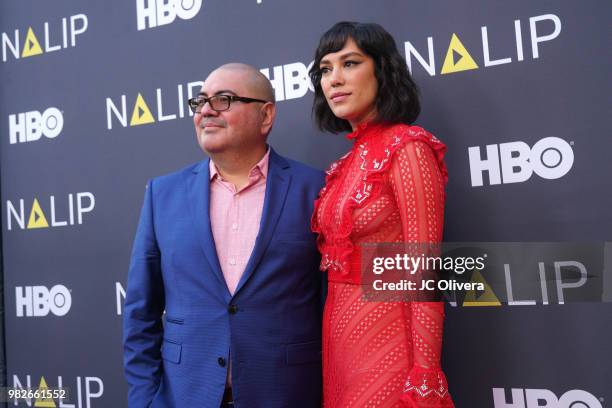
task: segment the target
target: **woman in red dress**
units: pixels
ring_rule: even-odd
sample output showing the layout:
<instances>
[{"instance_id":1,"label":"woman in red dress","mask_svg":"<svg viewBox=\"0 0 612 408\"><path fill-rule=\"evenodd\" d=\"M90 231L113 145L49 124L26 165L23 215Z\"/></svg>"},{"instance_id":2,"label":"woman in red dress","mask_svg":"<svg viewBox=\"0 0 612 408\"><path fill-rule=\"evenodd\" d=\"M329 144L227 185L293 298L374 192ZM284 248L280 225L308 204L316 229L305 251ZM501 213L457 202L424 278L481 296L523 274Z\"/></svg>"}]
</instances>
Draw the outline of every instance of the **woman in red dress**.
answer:
<instances>
[{"instance_id":1,"label":"woman in red dress","mask_svg":"<svg viewBox=\"0 0 612 408\"><path fill-rule=\"evenodd\" d=\"M312 219L312 229L319 234L318 245L322 255L321 269L328 271L328 294L325 306L323 330L324 402L325 408L364 407L454 407L440 363L444 310L442 302L401 302L365 301L362 297L359 262L355 259L359 243L394 242L437 243L442 239L445 183L448 175L442 158L447 148L426 130L412 125L420 111L417 89L391 35L377 24L343 22L335 25L321 37L310 74L315 90L313 112L320 129L335 133L349 131L348 138L354 142L351 150L328 168L325 188L321 190Z\"/></svg>"}]
</instances>

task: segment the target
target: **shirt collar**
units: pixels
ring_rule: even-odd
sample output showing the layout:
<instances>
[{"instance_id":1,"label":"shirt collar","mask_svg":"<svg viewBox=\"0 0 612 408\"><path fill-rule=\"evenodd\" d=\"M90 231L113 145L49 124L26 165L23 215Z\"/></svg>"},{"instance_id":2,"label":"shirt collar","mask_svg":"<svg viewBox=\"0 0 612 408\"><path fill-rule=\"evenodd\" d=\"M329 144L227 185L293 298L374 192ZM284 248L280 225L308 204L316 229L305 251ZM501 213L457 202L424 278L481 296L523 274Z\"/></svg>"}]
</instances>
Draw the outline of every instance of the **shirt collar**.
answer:
<instances>
[{"instance_id":1,"label":"shirt collar","mask_svg":"<svg viewBox=\"0 0 612 408\"><path fill-rule=\"evenodd\" d=\"M249 172L249 177L252 177L259 173L262 175L264 179L267 178L268 169L269 167L269 163L270 147L268 147L267 151L260 161L253 166ZM218 171L217 168L212 159L209 162L209 168L210 180L212 180L217 176L221 177Z\"/></svg>"}]
</instances>

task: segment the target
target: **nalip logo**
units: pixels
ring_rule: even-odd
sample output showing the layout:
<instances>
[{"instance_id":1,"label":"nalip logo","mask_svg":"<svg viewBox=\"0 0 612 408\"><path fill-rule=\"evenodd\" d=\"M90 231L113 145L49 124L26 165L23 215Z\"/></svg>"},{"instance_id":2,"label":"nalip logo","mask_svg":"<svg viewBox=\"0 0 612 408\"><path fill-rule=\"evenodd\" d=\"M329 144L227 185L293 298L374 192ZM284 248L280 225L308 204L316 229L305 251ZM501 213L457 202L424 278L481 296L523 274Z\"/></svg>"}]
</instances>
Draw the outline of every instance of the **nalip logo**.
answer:
<instances>
[{"instance_id":1,"label":"nalip logo","mask_svg":"<svg viewBox=\"0 0 612 408\"><path fill-rule=\"evenodd\" d=\"M105 407L109 404L99 400L104 394L104 382L101 377L91 376L65 376L59 375L55 376L47 375L47 377L36 374L13 374L11 387L18 391L25 391L29 390L41 393L63 389L68 391L63 398L52 397L48 398L10 398L8 402L12 406L42 407L89 408Z\"/></svg>"},{"instance_id":2,"label":"nalip logo","mask_svg":"<svg viewBox=\"0 0 612 408\"><path fill-rule=\"evenodd\" d=\"M45 22L40 26L35 27L39 34L37 35L31 25L29 26L25 35L24 30L14 29L16 30L1 33L2 61L7 62L11 54L14 59L26 58L47 53L58 51L72 47L76 47L77 37L87 31L88 27L88 19L86 14L77 14L69 17L65 17L61 19L61 28L57 22Z\"/></svg>"},{"instance_id":3,"label":"nalip logo","mask_svg":"<svg viewBox=\"0 0 612 408\"><path fill-rule=\"evenodd\" d=\"M93 211L95 207L95 197L93 193L89 192L78 192L77 194L69 193L66 198L58 196L58 200L56 202L56 196L52 195L46 200L39 201L36 197L33 198L28 217L26 218L27 211L26 202L23 198L16 200L6 200L6 222L7 230L11 231L16 225L19 229L24 230L81 225L84 221L84 215Z\"/></svg>"},{"instance_id":4,"label":"nalip logo","mask_svg":"<svg viewBox=\"0 0 612 408\"><path fill-rule=\"evenodd\" d=\"M528 41L523 36L524 22L518 19L514 20L514 24L498 25L492 28L491 33L503 32L507 37L513 31L514 41L507 39L506 44L514 43L514 47L502 46L489 40L489 26L480 26L481 44L468 44L472 49L471 53L456 33L452 34L448 42L441 42L448 45L442 67L439 72L442 75L478 69L482 67L490 67L512 63L514 57L517 62L524 61L530 48L531 56L534 60L540 58L540 48L542 44L560 36L562 29L562 23L560 17L554 14L544 14L529 18L528 24L529 28L529 35L528 39L531 47L523 46ZM430 76L435 76L437 71L434 38L430 36L427 40L427 52L419 52L412 41L404 42L407 66L413 73L413 57ZM482 51L482 62L480 66L477 60L476 53L479 47ZM504 57L494 59L492 55ZM417 43L422 46L423 42ZM549 29L552 24L552 31Z\"/></svg>"}]
</instances>

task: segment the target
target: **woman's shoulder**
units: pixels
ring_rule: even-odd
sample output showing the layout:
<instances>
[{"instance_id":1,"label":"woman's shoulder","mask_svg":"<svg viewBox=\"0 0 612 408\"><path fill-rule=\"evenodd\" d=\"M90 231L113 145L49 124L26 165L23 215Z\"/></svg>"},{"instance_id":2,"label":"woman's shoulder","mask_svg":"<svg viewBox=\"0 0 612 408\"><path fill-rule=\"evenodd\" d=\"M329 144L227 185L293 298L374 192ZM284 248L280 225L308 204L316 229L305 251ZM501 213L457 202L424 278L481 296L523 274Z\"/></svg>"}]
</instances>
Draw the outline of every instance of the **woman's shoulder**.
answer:
<instances>
[{"instance_id":1,"label":"woman's shoulder","mask_svg":"<svg viewBox=\"0 0 612 408\"><path fill-rule=\"evenodd\" d=\"M420 126L404 124L395 124L393 125L380 126L371 133L371 137L367 138L368 143L364 144L364 147L371 152L373 157L379 158L379 156L393 156L394 152L409 145L416 144L426 144L435 151L446 152L446 146L435 136Z\"/></svg>"},{"instance_id":2,"label":"woman's shoulder","mask_svg":"<svg viewBox=\"0 0 612 408\"><path fill-rule=\"evenodd\" d=\"M386 127L376 142L376 146L371 149L375 153L371 155L371 159L366 167L374 171L384 171L388 169L392 163L406 159L409 155L397 154L402 150L408 152L416 148L418 152L424 149L430 149L445 178L448 176L444 162L444 158L447 148L437 137L420 126L403 124L396 124Z\"/></svg>"},{"instance_id":3,"label":"woman's shoulder","mask_svg":"<svg viewBox=\"0 0 612 408\"><path fill-rule=\"evenodd\" d=\"M440 140L431 133L422 127L417 125L410 125L402 123L386 126L383 132L384 138L386 142L393 142L395 138L399 138L404 143L412 141L422 141L437 144L443 144Z\"/></svg>"},{"instance_id":4,"label":"woman's shoulder","mask_svg":"<svg viewBox=\"0 0 612 408\"><path fill-rule=\"evenodd\" d=\"M410 148L415 145L424 147L426 146L432 149L438 155L443 156L447 149L446 145L430 132L417 125L400 124L396 124L386 128L380 140L385 149L390 149L392 154L395 150Z\"/></svg>"}]
</instances>

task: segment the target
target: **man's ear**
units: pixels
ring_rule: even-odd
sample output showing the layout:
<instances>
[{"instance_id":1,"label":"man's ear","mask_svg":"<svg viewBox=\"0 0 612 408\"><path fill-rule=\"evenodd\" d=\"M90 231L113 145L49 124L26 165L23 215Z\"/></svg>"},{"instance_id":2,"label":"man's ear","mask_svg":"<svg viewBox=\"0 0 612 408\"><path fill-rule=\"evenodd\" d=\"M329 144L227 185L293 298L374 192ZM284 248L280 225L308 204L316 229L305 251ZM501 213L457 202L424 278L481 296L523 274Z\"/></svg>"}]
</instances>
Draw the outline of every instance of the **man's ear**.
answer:
<instances>
[{"instance_id":1,"label":"man's ear","mask_svg":"<svg viewBox=\"0 0 612 408\"><path fill-rule=\"evenodd\" d=\"M269 132L270 128L272 127L276 114L276 108L275 104L271 102L266 102L262 107L260 112L262 116L262 130L265 133Z\"/></svg>"}]
</instances>

